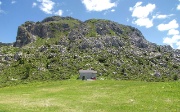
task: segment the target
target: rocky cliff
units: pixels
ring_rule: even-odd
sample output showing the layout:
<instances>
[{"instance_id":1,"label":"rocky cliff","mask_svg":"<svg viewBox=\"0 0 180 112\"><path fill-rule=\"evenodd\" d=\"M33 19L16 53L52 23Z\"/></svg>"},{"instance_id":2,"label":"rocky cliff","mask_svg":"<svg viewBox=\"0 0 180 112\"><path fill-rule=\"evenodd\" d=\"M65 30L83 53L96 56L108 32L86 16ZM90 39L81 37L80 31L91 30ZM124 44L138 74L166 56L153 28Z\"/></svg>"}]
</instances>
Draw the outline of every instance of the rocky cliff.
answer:
<instances>
[{"instance_id":1,"label":"rocky cliff","mask_svg":"<svg viewBox=\"0 0 180 112\"><path fill-rule=\"evenodd\" d=\"M54 17L49 17L40 22L33 22L29 21L24 23L23 25L19 26L15 44L14 47L6 49L1 49L1 65L4 66L0 73L3 74L12 74L3 76L4 80L11 80L8 78L15 78L19 80L36 80L59 79L66 79L78 74L77 70L81 68L86 69L92 68L98 71L98 76L101 77L119 79L144 80L149 81L160 81L177 80L179 77L180 69L180 51L172 49L170 46L160 46L150 42L148 42L140 31L134 27L122 25L112 21L107 20L95 19L91 19L83 22L79 20L70 17L66 17L52 16Z\"/></svg>"},{"instance_id":2,"label":"rocky cliff","mask_svg":"<svg viewBox=\"0 0 180 112\"><path fill-rule=\"evenodd\" d=\"M157 49L160 53L166 53L166 52L174 54L174 58L178 57L177 55L179 54L179 50L175 50L173 49L169 46L160 46L153 43L147 41L139 30L133 27L129 26L122 25L108 20L93 19L83 22L79 20L70 17L66 17L52 16L54 17L50 17L46 18L40 22L31 22L29 21L24 23L23 25L19 26L16 41L14 44L15 47L22 47L30 43L35 42L37 38L53 38L58 37L59 39L58 43L59 45L63 44L64 45L81 49L93 49L97 50L102 49L113 49L113 47L117 48L118 50L123 49L129 51L127 52L131 52L136 55L141 56L146 53L147 55L148 56L153 57L153 53L155 56Z\"/></svg>"},{"instance_id":3,"label":"rocky cliff","mask_svg":"<svg viewBox=\"0 0 180 112\"><path fill-rule=\"evenodd\" d=\"M21 47L25 45L35 41L37 37L44 38L51 38L55 37L55 34L58 33L62 32L63 33L68 32L72 29L77 25L80 24L80 21L72 18L70 17L63 17L53 16L55 17L50 17L45 19L41 22L36 22L28 21L26 22L22 25L18 27L18 31L16 39L16 42L14 44L15 47Z\"/></svg>"}]
</instances>

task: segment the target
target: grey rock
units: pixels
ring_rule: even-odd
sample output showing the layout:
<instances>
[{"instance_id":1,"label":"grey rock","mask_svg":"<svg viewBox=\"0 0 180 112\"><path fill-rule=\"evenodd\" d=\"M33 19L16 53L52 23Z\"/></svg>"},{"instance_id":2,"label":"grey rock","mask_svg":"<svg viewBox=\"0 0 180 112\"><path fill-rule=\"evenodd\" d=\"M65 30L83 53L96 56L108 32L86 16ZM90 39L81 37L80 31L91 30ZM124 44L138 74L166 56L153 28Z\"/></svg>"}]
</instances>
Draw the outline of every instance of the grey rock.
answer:
<instances>
[{"instance_id":1,"label":"grey rock","mask_svg":"<svg viewBox=\"0 0 180 112\"><path fill-rule=\"evenodd\" d=\"M14 56L14 60L19 60L22 56L22 52L17 52Z\"/></svg>"},{"instance_id":2,"label":"grey rock","mask_svg":"<svg viewBox=\"0 0 180 112\"><path fill-rule=\"evenodd\" d=\"M25 27L20 26L19 28L18 26L18 31L16 39L16 42L14 44L15 47L21 47L30 43L34 41L35 41L35 37L24 28Z\"/></svg>"},{"instance_id":3,"label":"grey rock","mask_svg":"<svg viewBox=\"0 0 180 112\"><path fill-rule=\"evenodd\" d=\"M155 72L154 75L156 77L161 77L161 76L160 72Z\"/></svg>"},{"instance_id":4,"label":"grey rock","mask_svg":"<svg viewBox=\"0 0 180 112\"><path fill-rule=\"evenodd\" d=\"M6 56L5 56L4 60L6 61L10 61L11 60L10 57Z\"/></svg>"},{"instance_id":5,"label":"grey rock","mask_svg":"<svg viewBox=\"0 0 180 112\"><path fill-rule=\"evenodd\" d=\"M36 37L45 38L51 38L55 37L55 32L70 32L71 29L69 24L71 24L72 23L67 24L69 23L58 22L58 21L63 20L76 20L78 25L80 22L81 21L72 18L70 17L64 17L54 16L45 19L41 22L36 22L38 23L27 21L29 22L25 22L23 25L19 26L17 35L16 40L16 42L14 44L15 47L21 47L26 45L30 43L35 41L36 39Z\"/></svg>"}]
</instances>

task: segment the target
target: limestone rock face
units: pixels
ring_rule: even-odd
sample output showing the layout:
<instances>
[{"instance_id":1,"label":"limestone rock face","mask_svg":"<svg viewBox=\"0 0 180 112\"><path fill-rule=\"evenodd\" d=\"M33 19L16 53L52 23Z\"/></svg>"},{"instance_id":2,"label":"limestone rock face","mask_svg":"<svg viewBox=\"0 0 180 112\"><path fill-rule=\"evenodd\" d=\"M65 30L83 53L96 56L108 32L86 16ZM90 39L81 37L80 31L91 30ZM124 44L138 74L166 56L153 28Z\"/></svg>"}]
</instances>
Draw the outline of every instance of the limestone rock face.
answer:
<instances>
[{"instance_id":1,"label":"limestone rock face","mask_svg":"<svg viewBox=\"0 0 180 112\"><path fill-rule=\"evenodd\" d=\"M18 27L17 38L16 36L16 41L14 44L15 47L21 47L35 41L37 37L44 38L51 38L55 37L59 34L63 34L63 35L67 36L70 41L77 41L82 39L82 43L77 43L81 46L78 47L84 49L90 47L95 47L99 48L115 46L113 47L121 47L128 43L128 41L130 41L132 45L133 45L139 48L148 48L154 46L144 38L142 34L138 29L128 26L121 25L115 22L110 21L106 20L99 20L91 19L84 22L82 22L73 18L69 17L64 17L54 16L52 17L45 18L42 22L34 22L28 21L26 22L22 25Z\"/></svg>"},{"instance_id":2,"label":"limestone rock face","mask_svg":"<svg viewBox=\"0 0 180 112\"><path fill-rule=\"evenodd\" d=\"M64 17L55 16L46 18L41 22L36 22L28 21L26 22L22 25L18 27L17 37L16 38L16 42L14 44L15 47L21 47L35 41L37 37L44 38L51 38L55 37L56 34L62 32L69 32L71 29L69 24L71 24L70 22L68 25L68 21L75 21L77 22L73 24L78 24L81 22L78 20L74 19L70 17ZM65 22L63 21L67 21L67 23Z\"/></svg>"},{"instance_id":3,"label":"limestone rock face","mask_svg":"<svg viewBox=\"0 0 180 112\"><path fill-rule=\"evenodd\" d=\"M69 17L64 17L54 16L46 18L40 22L36 22L28 21L18 27L16 42L13 44L15 47L0 43L0 72L5 79L9 77L8 75L13 76L13 78L33 80L66 79L70 78L72 75L77 74L77 69L87 69L92 68L98 71L99 76L109 77L120 80L123 79L154 81L152 80L161 81L172 80L173 76L180 73L180 50L175 50L170 46L159 45L147 41L141 32L137 28L116 23L112 21L99 19L91 19L83 22L79 20Z\"/></svg>"},{"instance_id":4,"label":"limestone rock face","mask_svg":"<svg viewBox=\"0 0 180 112\"><path fill-rule=\"evenodd\" d=\"M35 36L32 35L34 34L32 34L26 30L23 26L19 26L18 29L17 37L16 38L16 42L14 44L15 47L21 47L34 41L35 40Z\"/></svg>"}]
</instances>

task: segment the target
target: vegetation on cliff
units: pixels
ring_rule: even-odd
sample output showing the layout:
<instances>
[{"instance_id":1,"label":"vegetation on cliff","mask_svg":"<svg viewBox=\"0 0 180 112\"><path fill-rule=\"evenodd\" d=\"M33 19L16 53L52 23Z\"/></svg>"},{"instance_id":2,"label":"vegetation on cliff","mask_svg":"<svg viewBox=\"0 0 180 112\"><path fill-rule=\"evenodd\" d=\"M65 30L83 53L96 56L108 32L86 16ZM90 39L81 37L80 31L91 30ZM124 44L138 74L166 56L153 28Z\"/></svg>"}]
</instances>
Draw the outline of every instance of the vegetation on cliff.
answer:
<instances>
[{"instance_id":1,"label":"vegetation on cliff","mask_svg":"<svg viewBox=\"0 0 180 112\"><path fill-rule=\"evenodd\" d=\"M2 85L4 84L18 83L36 80L61 80L68 79L75 76L78 77L78 69L95 69L98 73L98 77L111 78L118 80L133 80L156 81L170 81L179 79L180 67L180 51L172 49L170 46L161 46L147 41L139 30L133 27L119 24L108 20L92 19L84 22L70 17L62 17L55 16L46 18L41 22L26 22L18 28L17 39L13 46L9 46L1 45L0 54L0 81Z\"/></svg>"}]
</instances>

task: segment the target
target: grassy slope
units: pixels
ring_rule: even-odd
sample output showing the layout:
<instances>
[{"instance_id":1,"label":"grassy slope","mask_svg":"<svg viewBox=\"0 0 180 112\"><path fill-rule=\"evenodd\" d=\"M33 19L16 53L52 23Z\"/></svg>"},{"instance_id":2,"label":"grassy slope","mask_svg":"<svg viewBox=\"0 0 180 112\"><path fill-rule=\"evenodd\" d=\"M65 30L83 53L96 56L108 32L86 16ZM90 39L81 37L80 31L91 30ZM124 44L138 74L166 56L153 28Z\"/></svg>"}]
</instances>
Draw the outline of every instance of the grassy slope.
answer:
<instances>
[{"instance_id":1,"label":"grassy slope","mask_svg":"<svg viewBox=\"0 0 180 112\"><path fill-rule=\"evenodd\" d=\"M100 81L82 81L70 80L68 81L41 82L40 82L21 85L9 87L0 88L0 112L61 112L97 112L95 111L102 112L126 112L131 111L135 112L144 111L142 112L149 111L156 111L160 112L167 111L171 111L176 112L180 111L180 82L161 82L155 83L157 82L149 83L145 82L129 81L114 81L110 80Z\"/></svg>"}]
</instances>

